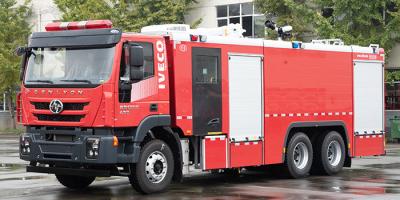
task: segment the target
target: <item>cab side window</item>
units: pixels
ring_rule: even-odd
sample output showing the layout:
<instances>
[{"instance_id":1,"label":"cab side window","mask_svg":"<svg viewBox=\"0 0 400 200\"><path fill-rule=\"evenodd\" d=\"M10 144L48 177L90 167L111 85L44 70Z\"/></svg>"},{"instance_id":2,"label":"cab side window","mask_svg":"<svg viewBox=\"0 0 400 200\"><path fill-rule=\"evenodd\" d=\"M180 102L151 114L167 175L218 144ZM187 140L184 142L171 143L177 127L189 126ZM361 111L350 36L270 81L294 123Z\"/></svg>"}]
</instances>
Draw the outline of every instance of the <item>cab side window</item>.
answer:
<instances>
[{"instance_id":1,"label":"cab side window","mask_svg":"<svg viewBox=\"0 0 400 200\"><path fill-rule=\"evenodd\" d=\"M152 43L144 42L131 42L137 45L143 47L144 64L140 69L143 73L143 79L145 79L154 76L154 58L153 45ZM121 80L129 80L129 71L128 67L125 63L125 59L124 58L125 54L124 50L123 50L121 62L121 67L120 74Z\"/></svg>"},{"instance_id":2,"label":"cab side window","mask_svg":"<svg viewBox=\"0 0 400 200\"><path fill-rule=\"evenodd\" d=\"M126 55L125 48L123 48L120 67L120 76L119 97L119 101L122 102L130 102L131 92L131 84L139 81L137 80L131 83L130 76L130 71L129 66L125 63ZM143 47L143 52L144 62L143 66L140 67L140 70L143 74L143 80L154 76L154 57L153 44L148 42L129 42L142 47Z\"/></svg>"},{"instance_id":3,"label":"cab side window","mask_svg":"<svg viewBox=\"0 0 400 200\"><path fill-rule=\"evenodd\" d=\"M143 70L144 79L154 76L154 56L153 45L152 43L140 42L134 42L143 47L144 63Z\"/></svg>"}]
</instances>

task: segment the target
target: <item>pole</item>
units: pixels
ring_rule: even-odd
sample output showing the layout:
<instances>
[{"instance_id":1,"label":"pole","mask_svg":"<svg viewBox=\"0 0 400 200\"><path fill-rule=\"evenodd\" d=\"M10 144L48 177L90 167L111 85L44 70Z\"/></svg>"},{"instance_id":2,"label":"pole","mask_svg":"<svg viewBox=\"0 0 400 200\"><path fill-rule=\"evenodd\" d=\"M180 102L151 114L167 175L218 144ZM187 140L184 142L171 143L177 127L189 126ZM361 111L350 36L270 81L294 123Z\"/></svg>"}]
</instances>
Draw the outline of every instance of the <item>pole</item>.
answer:
<instances>
[{"instance_id":1,"label":"pole","mask_svg":"<svg viewBox=\"0 0 400 200\"><path fill-rule=\"evenodd\" d=\"M3 111L6 111L6 95L7 94L3 93Z\"/></svg>"}]
</instances>

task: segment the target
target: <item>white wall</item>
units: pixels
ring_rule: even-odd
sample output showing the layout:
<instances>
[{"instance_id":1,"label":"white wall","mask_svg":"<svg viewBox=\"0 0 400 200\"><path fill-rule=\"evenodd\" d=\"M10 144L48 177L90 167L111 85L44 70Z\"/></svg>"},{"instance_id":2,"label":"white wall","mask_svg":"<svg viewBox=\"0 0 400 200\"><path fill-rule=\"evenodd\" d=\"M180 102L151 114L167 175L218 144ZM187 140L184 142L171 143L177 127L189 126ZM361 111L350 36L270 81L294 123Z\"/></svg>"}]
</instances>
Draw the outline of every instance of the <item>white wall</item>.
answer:
<instances>
[{"instance_id":1,"label":"white wall","mask_svg":"<svg viewBox=\"0 0 400 200\"><path fill-rule=\"evenodd\" d=\"M192 6L192 8L189 12L185 17L185 23L190 25L195 22L199 19L202 18L202 22L199 26L199 27L206 28L213 28L217 27L216 12L216 6L219 5L223 5L234 4L239 3L252 2L252 0L198 0L198 3Z\"/></svg>"},{"instance_id":2,"label":"white wall","mask_svg":"<svg viewBox=\"0 0 400 200\"><path fill-rule=\"evenodd\" d=\"M44 31L44 29L45 25L55 20L59 20L61 17L61 15L57 7L53 2L53 0L31 0L32 16L30 20L32 27L32 31ZM22 3L25 1L23 0L17 0L18 3Z\"/></svg>"},{"instance_id":3,"label":"white wall","mask_svg":"<svg viewBox=\"0 0 400 200\"><path fill-rule=\"evenodd\" d=\"M390 55L388 55L386 67L388 69L400 69L400 43L397 43L393 49L391 50Z\"/></svg>"}]
</instances>

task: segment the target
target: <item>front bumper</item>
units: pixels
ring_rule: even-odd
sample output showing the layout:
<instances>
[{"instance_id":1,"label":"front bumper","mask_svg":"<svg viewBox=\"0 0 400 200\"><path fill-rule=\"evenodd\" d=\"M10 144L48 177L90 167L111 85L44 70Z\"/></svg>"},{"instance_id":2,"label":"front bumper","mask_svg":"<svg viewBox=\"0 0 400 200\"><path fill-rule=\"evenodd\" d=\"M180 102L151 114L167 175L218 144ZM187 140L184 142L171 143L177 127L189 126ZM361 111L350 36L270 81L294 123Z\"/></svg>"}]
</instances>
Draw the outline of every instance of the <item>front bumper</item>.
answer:
<instances>
[{"instance_id":1,"label":"front bumper","mask_svg":"<svg viewBox=\"0 0 400 200\"><path fill-rule=\"evenodd\" d=\"M37 129L33 127L27 127L27 133L23 134L20 139L20 159L28 161L46 164L69 163L73 163L79 165L90 164L94 165L115 164L124 164L135 163L138 158L140 150L140 146L132 141L129 137L119 137L120 141L118 147L113 146L114 135L113 134L112 129L84 129L76 128L73 130L48 130L44 128ZM96 158L88 156L88 139L99 138L98 153ZM29 143L29 152L26 150L25 143Z\"/></svg>"},{"instance_id":2,"label":"front bumper","mask_svg":"<svg viewBox=\"0 0 400 200\"><path fill-rule=\"evenodd\" d=\"M88 169L84 169L80 168L76 169L72 168L52 167L31 166L30 166L27 166L25 171L29 172L44 173L62 175L82 176L86 176L105 177L109 177L113 175L111 170Z\"/></svg>"}]
</instances>

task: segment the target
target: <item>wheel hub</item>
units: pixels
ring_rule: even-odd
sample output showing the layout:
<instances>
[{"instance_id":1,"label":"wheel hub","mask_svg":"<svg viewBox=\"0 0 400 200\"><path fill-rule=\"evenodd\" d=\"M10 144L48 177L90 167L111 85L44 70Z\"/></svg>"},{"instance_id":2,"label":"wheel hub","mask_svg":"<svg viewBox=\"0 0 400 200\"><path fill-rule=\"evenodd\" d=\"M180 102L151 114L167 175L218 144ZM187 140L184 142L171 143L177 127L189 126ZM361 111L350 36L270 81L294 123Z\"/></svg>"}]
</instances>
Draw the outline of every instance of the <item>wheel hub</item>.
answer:
<instances>
[{"instance_id":1,"label":"wheel hub","mask_svg":"<svg viewBox=\"0 0 400 200\"><path fill-rule=\"evenodd\" d=\"M163 167L163 163L161 161L157 160L154 165L154 170L156 175L158 175L162 173Z\"/></svg>"},{"instance_id":2,"label":"wheel hub","mask_svg":"<svg viewBox=\"0 0 400 200\"><path fill-rule=\"evenodd\" d=\"M295 165L298 169L302 169L305 168L308 163L309 154L307 146L302 142L299 143L295 145L297 146L294 147L293 156L293 160Z\"/></svg>"},{"instance_id":3,"label":"wheel hub","mask_svg":"<svg viewBox=\"0 0 400 200\"><path fill-rule=\"evenodd\" d=\"M342 158L342 150L339 143L336 141L331 141L328 146L327 152L327 156L329 164L333 166L337 166L340 162Z\"/></svg>"},{"instance_id":4,"label":"wheel hub","mask_svg":"<svg viewBox=\"0 0 400 200\"><path fill-rule=\"evenodd\" d=\"M149 156L146 161L146 165L145 170L146 176L150 182L154 183L158 183L162 181L165 177L167 173L167 160L165 156L162 152L156 151L149 155Z\"/></svg>"}]
</instances>

